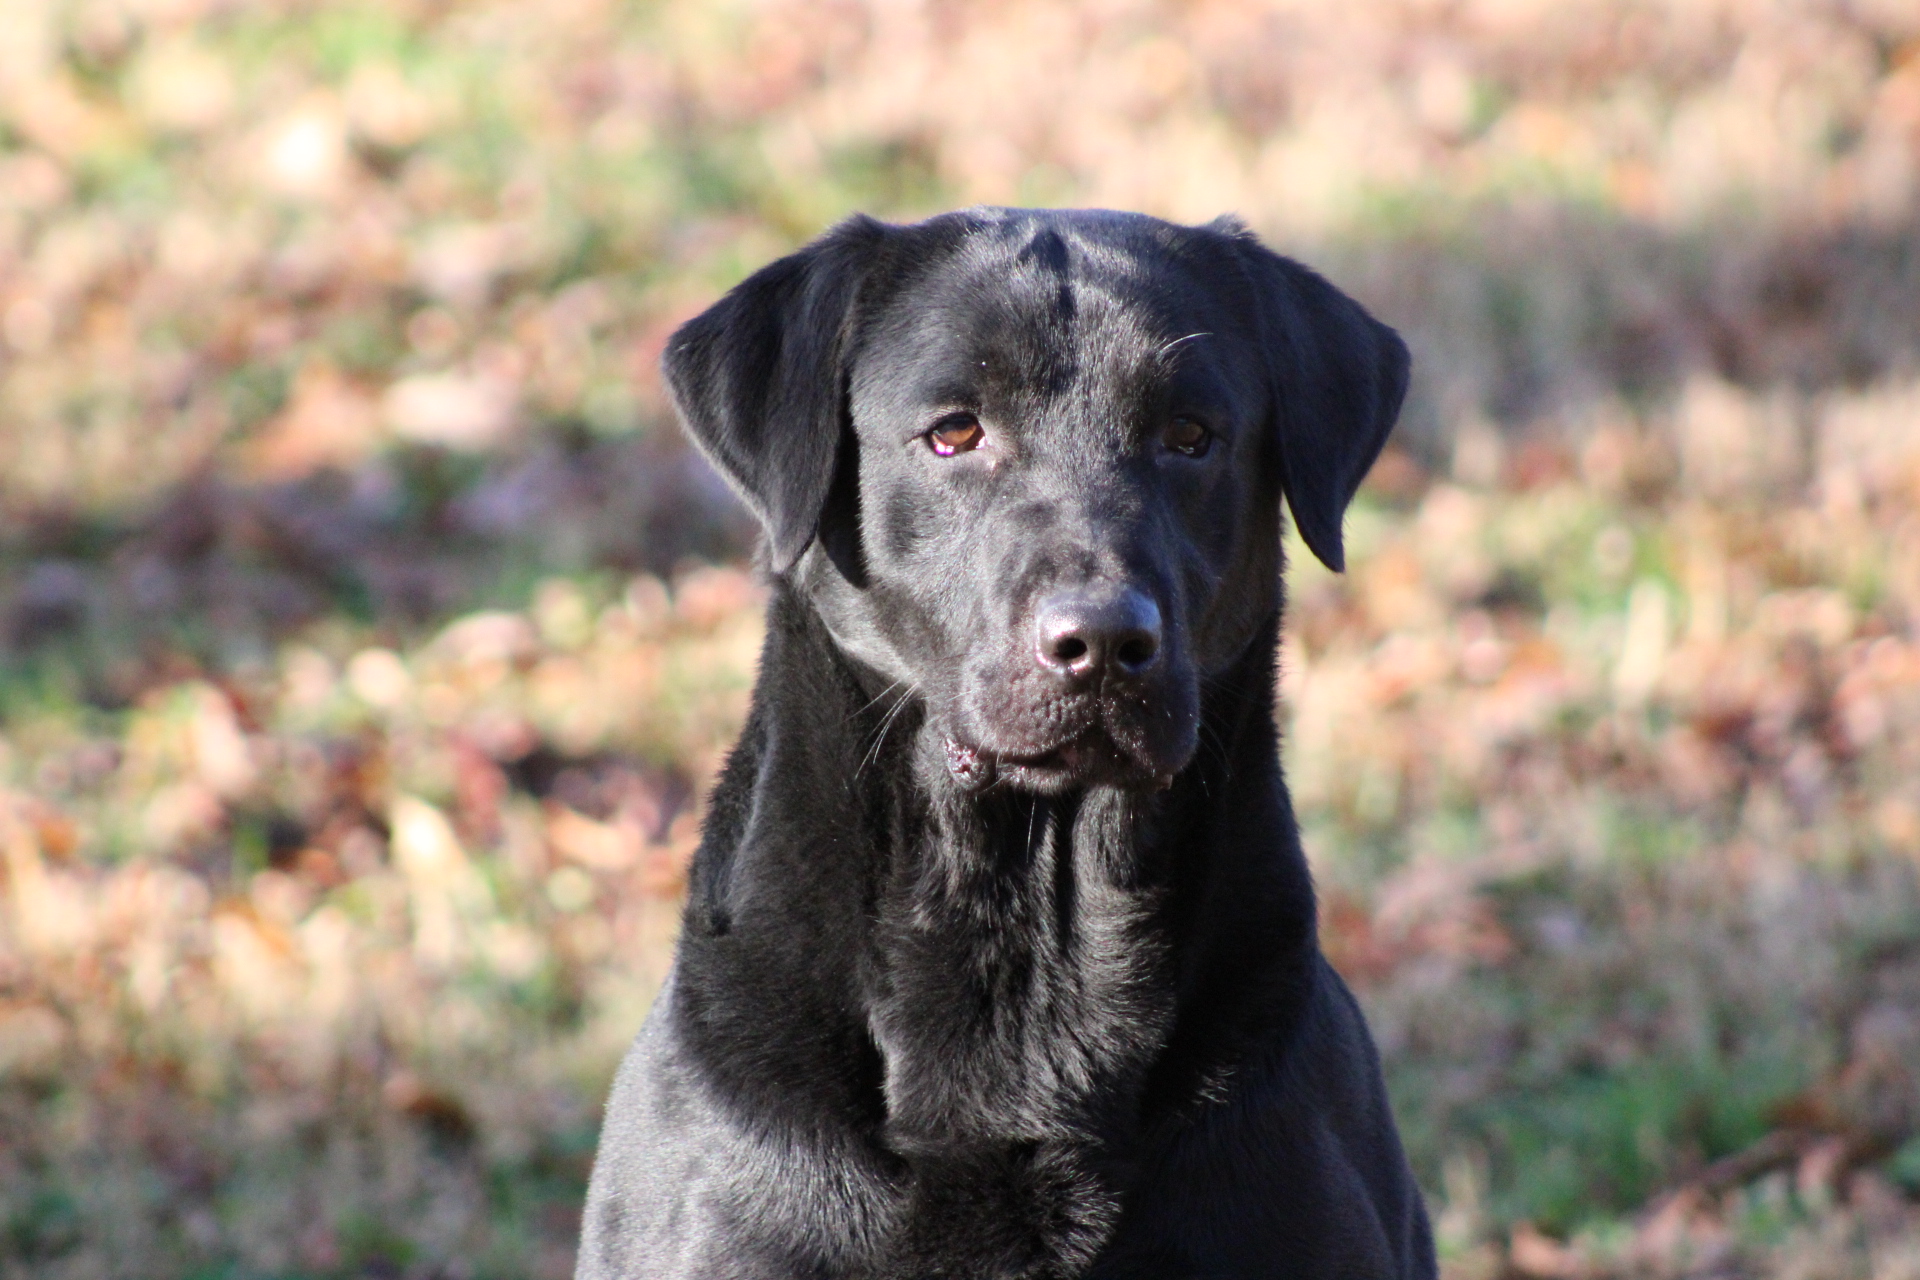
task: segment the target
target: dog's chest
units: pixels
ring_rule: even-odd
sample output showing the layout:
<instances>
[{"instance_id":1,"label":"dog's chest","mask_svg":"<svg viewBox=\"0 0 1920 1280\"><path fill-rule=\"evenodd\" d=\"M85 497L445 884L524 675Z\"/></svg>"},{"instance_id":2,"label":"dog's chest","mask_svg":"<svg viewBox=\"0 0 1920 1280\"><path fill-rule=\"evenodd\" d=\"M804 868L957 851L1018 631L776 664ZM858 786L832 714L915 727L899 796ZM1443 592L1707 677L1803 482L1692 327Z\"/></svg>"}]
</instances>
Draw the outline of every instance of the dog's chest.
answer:
<instances>
[{"instance_id":1,"label":"dog's chest","mask_svg":"<svg viewBox=\"0 0 1920 1280\"><path fill-rule=\"evenodd\" d=\"M871 1031L884 1063L885 1141L914 1168L915 1221L936 1232L945 1248L966 1237L1005 1263L1031 1253L1035 1266L1090 1258L1112 1229L1133 1147L1132 1123L1142 1081L1169 1034L1174 999L1152 890L1128 885L1117 875L1096 814L1075 821L1043 811L1013 856L994 848L979 825L949 825L902 862L882 898L872 961Z\"/></svg>"}]
</instances>

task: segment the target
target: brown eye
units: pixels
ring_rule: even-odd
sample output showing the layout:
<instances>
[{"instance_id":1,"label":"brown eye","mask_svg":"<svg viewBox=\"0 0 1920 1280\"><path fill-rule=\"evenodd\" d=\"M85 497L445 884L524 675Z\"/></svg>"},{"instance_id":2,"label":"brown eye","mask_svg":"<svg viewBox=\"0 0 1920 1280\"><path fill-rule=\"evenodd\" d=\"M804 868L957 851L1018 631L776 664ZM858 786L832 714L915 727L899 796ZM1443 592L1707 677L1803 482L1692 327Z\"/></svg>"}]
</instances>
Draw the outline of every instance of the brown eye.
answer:
<instances>
[{"instance_id":1,"label":"brown eye","mask_svg":"<svg viewBox=\"0 0 1920 1280\"><path fill-rule=\"evenodd\" d=\"M984 429L972 415L958 415L944 421L930 432L928 438L933 451L939 456L948 457L974 449L984 441Z\"/></svg>"},{"instance_id":2,"label":"brown eye","mask_svg":"<svg viewBox=\"0 0 1920 1280\"><path fill-rule=\"evenodd\" d=\"M1187 417L1176 417L1169 422L1162 434L1162 442L1169 449L1186 456L1196 458L1205 455L1210 447L1213 435L1204 424L1195 419Z\"/></svg>"}]
</instances>

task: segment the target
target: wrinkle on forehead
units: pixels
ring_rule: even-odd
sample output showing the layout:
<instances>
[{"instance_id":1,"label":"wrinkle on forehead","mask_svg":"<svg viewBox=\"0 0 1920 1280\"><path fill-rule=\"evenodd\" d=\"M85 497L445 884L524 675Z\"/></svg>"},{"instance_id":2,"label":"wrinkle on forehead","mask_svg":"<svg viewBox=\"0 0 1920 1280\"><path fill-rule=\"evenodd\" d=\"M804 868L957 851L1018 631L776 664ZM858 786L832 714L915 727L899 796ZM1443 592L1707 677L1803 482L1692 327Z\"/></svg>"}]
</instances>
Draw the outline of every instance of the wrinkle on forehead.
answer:
<instances>
[{"instance_id":1,"label":"wrinkle on forehead","mask_svg":"<svg viewBox=\"0 0 1920 1280\"><path fill-rule=\"evenodd\" d=\"M993 401L1024 416L1099 410L1098 419L1109 420L1117 403L1134 404L1163 385L1190 352L1168 350L1194 338L1193 315L1174 315L1180 299L1125 247L1089 243L1042 226L1017 245L1001 237L983 235L963 248L959 260L895 298L893 322L875 326L891 340L873 345L890 353L882 377L892 385L884 399L903 409L898 393L974 409Z\"/></svg>"}]
</instances>

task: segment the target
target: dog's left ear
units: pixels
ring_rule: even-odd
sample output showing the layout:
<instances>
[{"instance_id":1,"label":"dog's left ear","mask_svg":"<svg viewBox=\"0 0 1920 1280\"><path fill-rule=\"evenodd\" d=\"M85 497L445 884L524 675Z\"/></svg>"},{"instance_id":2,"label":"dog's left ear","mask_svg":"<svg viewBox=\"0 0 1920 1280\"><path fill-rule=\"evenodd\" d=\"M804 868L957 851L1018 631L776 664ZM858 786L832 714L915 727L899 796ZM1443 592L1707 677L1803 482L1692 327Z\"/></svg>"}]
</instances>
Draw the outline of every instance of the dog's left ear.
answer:
<instances>
[{"instance_id":1,"label":"dog's left ear","mask_svg":"<svg viewBox=\"0 0 1920 1280\"><path fill-rule=\"evenodd\" d=\"M759 270L671 335L661 361L677 410L695 442L747 502L766 530L771 566L776 573L790 569L812 542L841 457L846 377L844 357L859 287L888 228L873 219L855 216L801 250Z\"/></svg>"},{"instance_id":2,"label":"dog's left ear","mask_svg":"<svg viewBox=\"0 0 1920 1280\"><path fill-rule=\"evenodd\" d=\"M1344 570L1342 522L1345 509L1383 446L1395 422L1407 389L1411 357L1399 336L1315 272L1262 246L1239 222L1225 218L1212 226L1231 238L1254 284L1277 412L1282 485L1303 541L1323 563L1336 572Z\"/></svg>"}]
</instances>

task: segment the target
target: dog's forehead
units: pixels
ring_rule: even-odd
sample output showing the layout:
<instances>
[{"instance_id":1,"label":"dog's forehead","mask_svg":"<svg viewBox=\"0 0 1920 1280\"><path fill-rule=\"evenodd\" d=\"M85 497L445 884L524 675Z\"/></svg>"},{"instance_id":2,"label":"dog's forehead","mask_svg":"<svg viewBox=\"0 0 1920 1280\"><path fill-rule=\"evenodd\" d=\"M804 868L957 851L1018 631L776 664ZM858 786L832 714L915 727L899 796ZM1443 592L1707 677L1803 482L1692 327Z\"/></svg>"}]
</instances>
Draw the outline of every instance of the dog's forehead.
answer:
<instances>
[{"instance_id":1,"label":"dog's forehead","mask_svg":"<svg viewBox=\"0 0 1920 1280\"><path fill-rule=\"evenodd\" d=\"M1057 394L1077 384L1135 385L1162 378L1182 363L1166 359L1171 345L1215 333L1232 304L1202 246L1189 242L1205 233L1141 217L1054 215L981 222L930 261L916 261L868 325L857 363L856 385L885 383L891 400L904 394L918 400L962 400L990 394Z\"/></svg>"}]
</instances>

